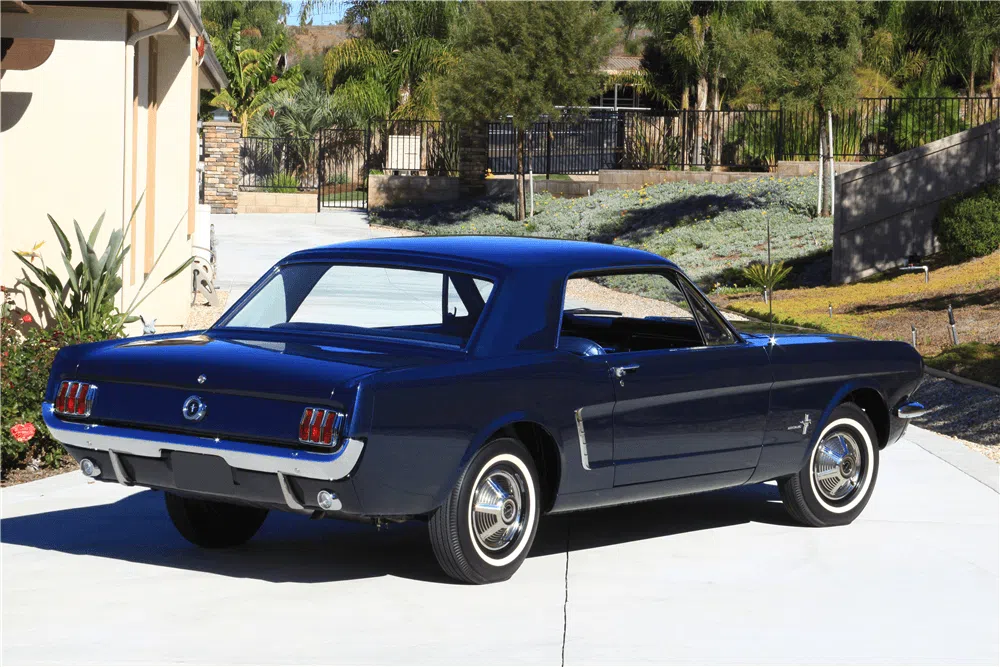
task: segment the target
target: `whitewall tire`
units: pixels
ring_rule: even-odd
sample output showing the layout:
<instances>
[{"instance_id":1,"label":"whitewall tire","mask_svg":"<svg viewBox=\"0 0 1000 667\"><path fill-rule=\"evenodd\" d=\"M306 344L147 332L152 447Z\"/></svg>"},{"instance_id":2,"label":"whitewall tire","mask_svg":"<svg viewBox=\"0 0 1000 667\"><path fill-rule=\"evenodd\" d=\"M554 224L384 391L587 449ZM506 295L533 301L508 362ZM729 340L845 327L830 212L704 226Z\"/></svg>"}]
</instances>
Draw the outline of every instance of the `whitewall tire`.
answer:
<instances>
[{"instance_id":1,"label":"whitewall tire","mask_svg":"<svg viewBox=\"0 0 1000 667\"><path fill-rule=\"evenodd\" d=\"M843 525L852 522L861 512L869 501L877 479L879 460L879 448L876 434L870 420L861 408L852 403L844 403L835 409L819 434L803 469L798 473L779 481L779 489L786 508L795 519L808 525L817 526Z\"/></svg>"},{"instance_id":2,"label":"whitewall tire","mask_svg":"<svg viewBox=\"0 0 1000 667\"><path fill-rule=\"evenodd\" d=\"M473 457L446 501L430 518L429 529L432 546L438 562L449 576L463 582L480 584L507 580L518 569L529 551L536 533L540 514L540 494L539 479L533 460L523 444L512 438L497 438L486 445Z\"/></svg>"}]
</instances>

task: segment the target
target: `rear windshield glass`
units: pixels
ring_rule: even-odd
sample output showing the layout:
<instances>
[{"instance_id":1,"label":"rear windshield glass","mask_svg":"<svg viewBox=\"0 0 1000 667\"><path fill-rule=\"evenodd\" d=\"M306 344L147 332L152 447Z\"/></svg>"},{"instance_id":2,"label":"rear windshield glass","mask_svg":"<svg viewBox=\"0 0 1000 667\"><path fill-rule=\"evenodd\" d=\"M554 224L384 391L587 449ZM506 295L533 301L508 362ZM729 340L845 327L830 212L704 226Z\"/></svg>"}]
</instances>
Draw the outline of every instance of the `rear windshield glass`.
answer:
<instances>
[{"instance_id":1,"label":"rear windshield glass","mask_svg":"<svg viewBox=\"0 0 1000 667\"><path fill-rule=\"evenodd\" d=\"M237 328L322 331L336 333L377 335L460 346L467 343L493 290L493 281L462 273L379 266L320 263L284 265L242 306L218 324L218 328Z\"/></svg>"}]
</instances>

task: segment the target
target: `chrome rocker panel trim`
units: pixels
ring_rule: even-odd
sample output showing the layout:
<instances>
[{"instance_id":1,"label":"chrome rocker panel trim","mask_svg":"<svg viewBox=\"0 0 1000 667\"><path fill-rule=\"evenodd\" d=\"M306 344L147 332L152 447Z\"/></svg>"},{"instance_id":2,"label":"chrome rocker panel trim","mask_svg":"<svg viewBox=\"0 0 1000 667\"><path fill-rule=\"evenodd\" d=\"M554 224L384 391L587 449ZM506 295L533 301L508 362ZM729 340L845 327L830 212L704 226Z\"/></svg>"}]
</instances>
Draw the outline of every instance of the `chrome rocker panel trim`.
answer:
<instances>
[{"instance_id":1,"label":"chrome rocker panel trim","mask_svg":"<svg viewBox=\"0 0 1000 667\"><path fill-rule=\"evenodd\" d=\"M82 448L155 458L161 458L164 451L179 451L220 456L232 467L266 473L280 473L284 475L331 481L345 478L353 471L360 458L365 442L345 437L339 450L330 454L318 453L244 442L204 437L164 433L145 430L65 421L55 415L52 403L44 402L42 406L43 420L55 439L62 443ZM120 482L124 476L118 475Z\"/></svg>"}]
</instances>

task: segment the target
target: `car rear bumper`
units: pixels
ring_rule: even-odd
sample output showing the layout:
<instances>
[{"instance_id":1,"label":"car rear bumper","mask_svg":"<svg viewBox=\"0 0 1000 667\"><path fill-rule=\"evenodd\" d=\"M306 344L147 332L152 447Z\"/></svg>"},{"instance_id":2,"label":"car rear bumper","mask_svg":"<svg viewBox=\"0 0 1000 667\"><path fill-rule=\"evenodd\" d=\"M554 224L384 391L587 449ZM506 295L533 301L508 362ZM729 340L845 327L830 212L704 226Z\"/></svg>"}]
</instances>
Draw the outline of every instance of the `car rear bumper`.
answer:
<instances>
[{"instance_id":1,"label":"car rear bumper","mask_svg":"<svg viewBox=\"0 0 1000 667\"><path fill-rule=\"evenodd\" d=\"M55 415L52 404L46 401L42 407L43 418L52 435L78 460L89 457L99 465L101 472L96 479L150 487L186 491L196 494L228 497L237 501L274 506L283 506L296 511L317 510L316 495L321 488L336 491L335 487L350 487L349 496L354 497L353 486L347 478L356 468L365 444L362 440L344 438L338 451L328 454L250 443L64 420ZM175 453L204 455L207 468L211 457L219 458L232 473L228 484L226 474L219 475L223 482L190 485L177 481L172 458ZM349 507L341 500L342 506L333 509L361 514L360 506Z\"/></svg>"}]
</instances>

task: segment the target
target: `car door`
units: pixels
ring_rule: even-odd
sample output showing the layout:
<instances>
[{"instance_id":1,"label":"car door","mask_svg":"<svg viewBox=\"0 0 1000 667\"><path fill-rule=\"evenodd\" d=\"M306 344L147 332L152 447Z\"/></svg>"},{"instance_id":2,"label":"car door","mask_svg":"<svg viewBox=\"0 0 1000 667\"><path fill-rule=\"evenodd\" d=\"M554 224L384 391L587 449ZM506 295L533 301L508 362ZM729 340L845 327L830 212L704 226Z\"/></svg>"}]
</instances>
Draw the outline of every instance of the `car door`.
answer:
<instances>
[{"instance_id":1,"label":"car door","mask_svg":"<svg viewBox=\"0 0 1000 667\"><path fill-rule=\"evenodd\" d=\"M759 458L768 410L771 373L764 342L742 341L700 293L678 272L665 272L666 285L675 306L683 309L686 300L688 315L660 319L674 321L678 326L689 317L700 339L681 344L665 339L672 347L648 349L641 340L608 355L616 396L613 415L615 486L741 471L749 477Z\"/></svg>"}]
</instances>

